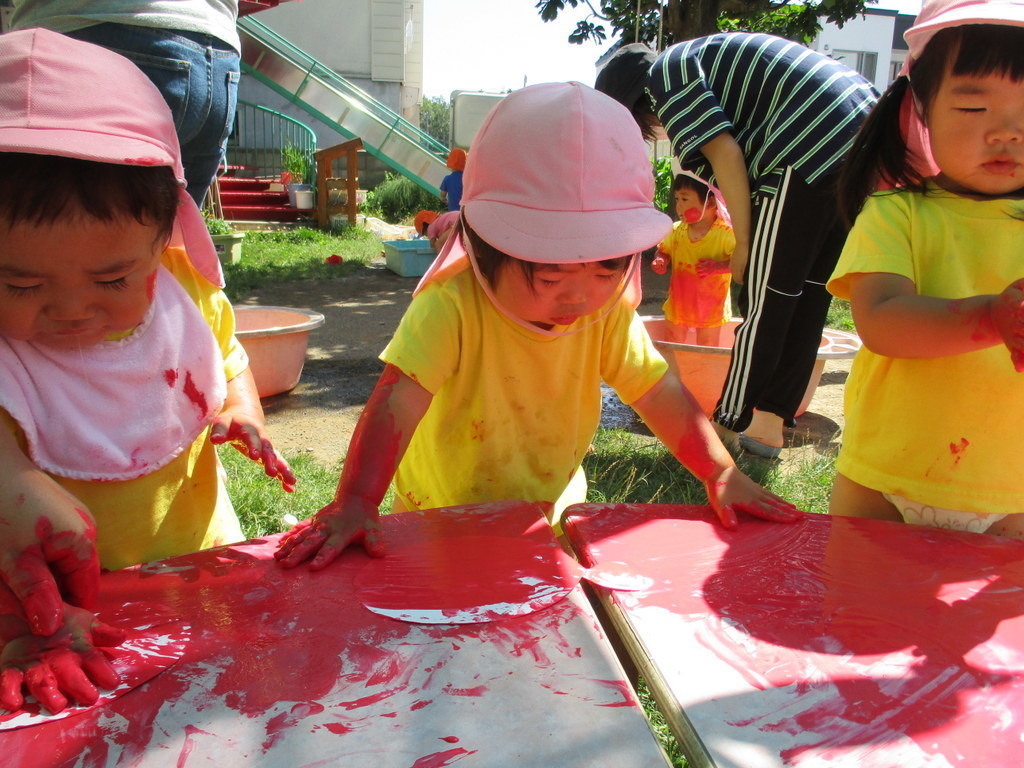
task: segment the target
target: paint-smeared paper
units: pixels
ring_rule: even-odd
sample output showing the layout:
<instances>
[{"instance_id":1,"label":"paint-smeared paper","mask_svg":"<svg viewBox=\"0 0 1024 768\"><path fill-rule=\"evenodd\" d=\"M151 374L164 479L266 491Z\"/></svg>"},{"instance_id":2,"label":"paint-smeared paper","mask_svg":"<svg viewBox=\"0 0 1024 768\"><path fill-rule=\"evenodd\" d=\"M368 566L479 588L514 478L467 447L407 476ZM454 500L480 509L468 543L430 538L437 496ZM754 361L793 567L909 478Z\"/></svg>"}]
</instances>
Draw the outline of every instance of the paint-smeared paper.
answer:
<instances>
[{"instance_id":1,"label":"paint-smeared paper","mask_svg":"<svg viewBox=\"0 0 1024 768\"><path fill-rule=\"evenodd\" d=\"M183 655L190 638L190 627L188 623L172 616L165 606L142 601L131 601L103 612L99 619L126 631L126 640L111 651L111 664L121 677L121 684L113 690L100 690L100 696L95 703L85 706L72 704L56 714L46 713L32 697L27 696L25 706L21 711L13 713L6 712L0 713L0 731L6 731L73 717L97 708L133 690L174 664Z\"/></svg>"},{"instance_id":2,"label":"paint-smeared paper","mask_svg":"<svg viewBox=\"0 0 1024 768\"><path fill-rule=\"evenodd\" d=\"M164 768L168 766L237 765L283 768L306 765L402 768L454 765L484 768L579 765L591 768L649 768L668 764L581 588L545 609L523 616L475 624L431 625L395 621L366 610L357 598L354 579L370 559L360 548L350 548L323 570L281 568L272 558L280 537L275 536L110 573L101 577L101 616L106 606L141 600L161 602L192 626L192 636L181 661L128 694L73 718L3 733L0 755L4 768ZM520 502L382 517L383 540L430 543L449 525L473 535L515 538L534 529L553 539L540 507Z\"/></svg>"},{"instance_id":3,"label":"paint-smeared paper","mask_svg":"<svg viewBox=\"0 0 1024 768\"><path fill-rule=\"evenodd\" d=\"M530 614L562 600L578 583L580 575L574 561L558 548L545 542L523 538L464 535L452 535L427 543L389 543L386 555L367 564L356 580L359 598L370 611L404 621L431 624L459 624L485 622Z\"/></svg>"},{"instance_id":4,"label":"paint-smeared paper","mask_svg":"<svg viewBox=\"0 0 1024 768\"><path fill-rule=\"evenodd\" d=\"M724 531L709 508L630 504L588 504L567 509L566 533L587 565L624 560L653 580L646 591L605 593L630 637L636 637L661 691L669 691L672 701L662 702L681 738L706 755L708 764L749 768L889 768L899 765L935 768L1020 768L1024 756L1024 543L993 536L924 528L896 523L811 515L792 525L745 519L737 531Z\"/></svg>"}]
</instances>

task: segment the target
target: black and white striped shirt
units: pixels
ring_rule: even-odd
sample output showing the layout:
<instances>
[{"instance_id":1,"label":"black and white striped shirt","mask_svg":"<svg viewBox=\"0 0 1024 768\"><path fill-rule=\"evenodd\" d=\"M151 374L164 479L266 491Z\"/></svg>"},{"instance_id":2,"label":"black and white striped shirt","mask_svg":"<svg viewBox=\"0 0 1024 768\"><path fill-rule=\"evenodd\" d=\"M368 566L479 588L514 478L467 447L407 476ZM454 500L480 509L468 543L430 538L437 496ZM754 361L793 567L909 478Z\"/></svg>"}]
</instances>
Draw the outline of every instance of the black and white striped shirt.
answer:
<instances>
[{"instance_id":1,"label":"black and white striped shirt","mask_svg":"<svg viewBox=\"0 0 1024 768\"><path fill-rule=\"evenodd\" d=\"M754 193L773 194L786 167L790 166L810 184L837 169L863 119L875 104L879 94L868 80L835 60L791 41L763 34L723 33L680 43L665 50L652 67L648 87L658 114L682 166L713 182L710 166L698 149L723 132L731 132L744 153Z\"/></svg>"}]
</instances>

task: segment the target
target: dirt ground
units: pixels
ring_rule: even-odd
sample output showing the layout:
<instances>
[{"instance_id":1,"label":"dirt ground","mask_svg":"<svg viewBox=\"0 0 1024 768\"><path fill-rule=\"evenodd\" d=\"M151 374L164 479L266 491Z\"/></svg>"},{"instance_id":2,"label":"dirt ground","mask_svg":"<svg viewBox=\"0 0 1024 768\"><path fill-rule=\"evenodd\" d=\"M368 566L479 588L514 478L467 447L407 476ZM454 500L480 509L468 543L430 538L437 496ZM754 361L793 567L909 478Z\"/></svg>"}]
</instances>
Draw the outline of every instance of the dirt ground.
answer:
<instances>
[{"instance_id":1,"label":"dirt ground","mask_svg":"<svg viewBox=\"0 0 1024 768\"><path fill-rule=\"evenodd\" d=\"M264 399L263 405L274 444L287 455L310 453L323 463L334 464L343 457L357 419L383 367L377 356L390 338L410 300L417 279L398 276L387 269L380 258L379 263L334 280L300 281L264 287L236 303L315 309L325 315L325 324L311 332L307 358L299 384L292 391ZM787 447L782 454L784 463L801 462L809 453L827 451L836 448L842 423L842 396L851 360L828 361L807 412L798 418L797 427L787 431ZM660 314L667 287L666 281L645 268L644 279L645 301L639 308L640 314ZM645 431L643 425L613 396L605 398L605 423Z\"/></svg>"}]
</instances>

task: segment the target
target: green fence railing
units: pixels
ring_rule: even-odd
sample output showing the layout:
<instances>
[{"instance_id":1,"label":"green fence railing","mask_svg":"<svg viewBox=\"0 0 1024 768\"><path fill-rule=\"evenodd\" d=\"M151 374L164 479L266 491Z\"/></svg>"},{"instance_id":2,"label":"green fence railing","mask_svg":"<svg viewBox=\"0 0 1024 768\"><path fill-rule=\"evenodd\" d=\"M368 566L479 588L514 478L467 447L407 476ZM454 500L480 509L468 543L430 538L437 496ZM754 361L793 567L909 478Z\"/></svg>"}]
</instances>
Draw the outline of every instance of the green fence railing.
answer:
<instances>
[{"instance_id":1,"label":"green fence railing","mask_svg":"<svg viewBox=\"0 0 1024 768\"><path fill-rule=\"evenodd\" d=\"M233 128L228 140L227 151L228 164L236 167L235 175L265 178L278 178L285 167L285 153L297 156L305 161L305 178L295 179L296 183L314 183L315 162L314 155L317 149L317 139L315 133L303 123L281 113L259 105L239 101Z\"/></svg>"}]
</instances>

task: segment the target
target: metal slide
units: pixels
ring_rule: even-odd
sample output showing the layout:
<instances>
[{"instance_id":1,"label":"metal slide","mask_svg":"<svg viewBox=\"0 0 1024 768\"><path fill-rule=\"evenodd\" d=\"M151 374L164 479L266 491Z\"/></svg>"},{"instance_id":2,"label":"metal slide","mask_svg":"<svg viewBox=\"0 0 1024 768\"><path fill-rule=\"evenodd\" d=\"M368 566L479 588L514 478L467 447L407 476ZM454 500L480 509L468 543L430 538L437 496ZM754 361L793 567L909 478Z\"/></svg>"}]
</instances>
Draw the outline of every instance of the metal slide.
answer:
<instances>
[{"instance_id":1,"label":"metal slide","mask_svg":"<svg viewBox=\"0 0 1024 768\"><path fill-rule=\"evenodd\" d=\"M446 166L448 148L403 118L397 113L319 62L262 23L250 17L238 19L238 28L242 42L242 70L282 95L296 105L349 138L359 138L368 152L435 195L439 193L439 185L449 170Z\"/></svg>"}]
</instances>

